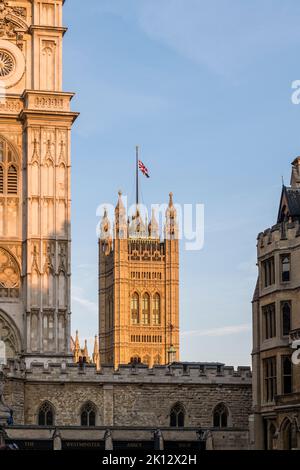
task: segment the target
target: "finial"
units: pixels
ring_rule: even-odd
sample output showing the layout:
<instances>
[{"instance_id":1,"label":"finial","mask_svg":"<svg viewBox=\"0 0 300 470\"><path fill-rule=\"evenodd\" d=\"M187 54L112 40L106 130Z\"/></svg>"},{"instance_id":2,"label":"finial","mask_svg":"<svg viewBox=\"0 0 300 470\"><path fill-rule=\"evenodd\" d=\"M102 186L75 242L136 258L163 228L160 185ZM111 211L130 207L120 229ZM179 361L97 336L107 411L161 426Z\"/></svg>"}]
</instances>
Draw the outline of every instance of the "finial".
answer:
<instances>
[{"instance_id":1,"label":"finial","mask_svg":"<svg viewBox=\"0 0 300 470\"><path fill-rule=\"evenodd\" d=\"M173 192L170 192L169 195L169 205L170 207L173 206Z\"/></svg>"},{"instance_id":2,"label":"finial","mask_svg":"<svg viewBox=\"0 0 300 470\"><path fill-rule=\"evenodd\" d=\"M123 196L122 195L122 190L119 190L118 193L119 197Z\"/></svg>"}]
</instances>

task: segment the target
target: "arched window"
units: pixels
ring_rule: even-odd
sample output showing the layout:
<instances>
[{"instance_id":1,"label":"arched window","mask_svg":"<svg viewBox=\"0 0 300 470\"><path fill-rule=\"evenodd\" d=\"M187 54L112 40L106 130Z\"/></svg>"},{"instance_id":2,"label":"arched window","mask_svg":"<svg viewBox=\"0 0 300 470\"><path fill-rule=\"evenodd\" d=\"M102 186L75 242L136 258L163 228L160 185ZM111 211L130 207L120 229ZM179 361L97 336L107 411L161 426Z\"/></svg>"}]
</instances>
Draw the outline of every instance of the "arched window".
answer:
<instances>
[{"instance_id":1,"label":"arched window","mask_svg":"<svg viewBox=\"0 0 300 470\"><path fill-rule=\"evenodd\" d=\"M54 424L54 410L52 405L48 402L44 402L40 407L38 413L38 425L41 426L53 426Z\"/></svg>"},{"instance_id":2,"label":"arched window","mask_svg":"<svg viewBox=\"0 0 300 470\"><path fill-rule=\"evenodd\" d=\"M141 363L141 359L140 357L136 355L136 356L131 357L130 362L130 364L136 365L134 364L139 364Z\"/></svg>"},{"instance_id":3,"label":"arched window","mask_svg":"<svg viewBox=\"0 0 300 470\"><path fill-rule=\"evenodd\" d=\"M214 427L219 428L226 428L228 425L228 419L229 415L228 408L222 402L215 407L213 414L213 423Z\"/></svg>"},{"instance_id":4,"label":"arched window","mask_svg":"<svg viewBox=\"0 0 300 470\"><path fill-rule=\"evenodd\" d=\"M94 404L90 402L84 404L81 410L81 426L90 427L95 427L96 425L96 408Z\"/></svg>"},{"instance_id":5,"label":"arched window","mask_svg":"<svg viewBox=\"0 0 300 470\"><path fill-rule=\"evenodd\" d=\"M283 336L288 336L290 332L291 328L291 307L290 302L282 302L281 306L282 318L282 332Z\"/></svg>"},{"instance_id":6,"label":"arched window","mask_svg":"<svg viewBox=\"0 0 300 470\"><path fill-rule=\"evenodd\" d=\"M148 293L146 293L143 295L142 304L142 323L145 325L149 325L150 323L150 297Z\"/></svg>"},{"instance_id":7,"label":"arched window","mask_svg":"<svg viewBox=\"0 0 300 470\"><path fill-rule=\"evenodd\" d=\"M171 408L170 415L170 426L173 427L184 427L185 415L185 413L183 405L181 403L177 403Z\"/></svg>"},{"instance_id":8,"label":"arched window","mask_svg":"<svg viewBox=\"0 0 300 470\"><path fill-rule=\"evenodd\" d=\"M139 324L139 295L136 293L134 293L131 299L131 321L133 325Z\"/></svg>"},{"instance_id":9,"label":"arched window","mask_svg":"<svg viewBox=\"0 0 300 470\"><path fill-rule=\"evenodd\" d=\"M281 272L282 282L286 282L290 281L290 255L288 254L281 256Z\"/></svg>"},{"instance_id":10,"label":"arched window","mask_svg":"<svg viewBox=\"0 0 300 470\"><path fill-rule=\"evenodd\" d=\"M0 190L0 194L18 194L18 159L15 153L10 146L5 140L0 137Z\"/></svg>"},{"instance_id":11,"label":"arched window","mask_svg":"<svg viewBox=\"0 0 300 470\"><path fill-rule=\"evenodd\" d=\"M153 301L153 324L156 325L160 325L161 323L161 307L160 296L157 292L154 296Z\"/></svg>"},{"instance_id":12,"label":"arched window","mask_svg":"<svg viewBox=\"0 0 300 470\"><path fill-rule=\"evenodd\" d=\"M17 194L18 192L18 176L16 167L14 165L10 165L8 170L7 189L7 193L10 194Z\"/></svg>"}]
</instances>

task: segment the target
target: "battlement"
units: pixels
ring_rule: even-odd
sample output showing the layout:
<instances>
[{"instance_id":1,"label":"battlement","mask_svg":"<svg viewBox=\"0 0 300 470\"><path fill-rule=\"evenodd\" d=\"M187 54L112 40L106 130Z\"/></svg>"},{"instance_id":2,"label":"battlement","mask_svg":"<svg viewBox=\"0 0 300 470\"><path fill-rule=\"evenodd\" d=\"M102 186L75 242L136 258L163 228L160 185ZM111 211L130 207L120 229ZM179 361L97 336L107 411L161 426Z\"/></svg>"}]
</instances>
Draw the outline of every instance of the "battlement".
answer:
<instances>
[{"instance_id":1,"label":"battlement","mask_svg":"<svg viewBox=\"0 0 300 470\"><path fill-rule=\"evenodd\" d=\"M95 365L87 365L69 364L65 362L58 364L55 363L46 365L42 363L32 363L28 369L23 362L14 361L10 361L2 369L7 378L25 379L29 382L31 381L46 382L80 382L85 383L90 382L102 384L133 383L154 383L211 384L240 384L242 383L250 385L252 376L250 367L239 367L235 369L231 366L226 366L220 363L176 363L166 366L154 366L152 369L140 364L136 365L122 365L116 370L111 366L103 366L98 372Z\"/></svg>"},{"instance_id":2,"label":"battlement","mask_svg":"<svg viewBox=\"0 0 300 470\"><path fill-rule=\"evenodd\" d=\"M276 249L284 249L287 247L294 247L300 244L300 221L295 221L293 222L285 222L279 223L273 226L258 234L257 241L258 241L257 245L259 256L266 254Z\"/></svg>"}]
</instances>

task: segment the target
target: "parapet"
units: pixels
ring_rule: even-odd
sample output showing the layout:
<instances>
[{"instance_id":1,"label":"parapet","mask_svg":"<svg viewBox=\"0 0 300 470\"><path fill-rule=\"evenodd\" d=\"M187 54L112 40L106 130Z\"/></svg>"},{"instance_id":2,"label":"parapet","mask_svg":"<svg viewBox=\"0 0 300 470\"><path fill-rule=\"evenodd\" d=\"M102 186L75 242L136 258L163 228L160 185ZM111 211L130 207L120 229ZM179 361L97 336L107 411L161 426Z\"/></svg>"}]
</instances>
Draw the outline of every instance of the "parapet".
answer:
<instances>
[{"instance_id":1,"label":"parapet","mask_svg":"<svg viewBox=\"0 0 300 470\"><path fill-rule=\"evenodd\" d=\"M95 365L86 365L70 364L65 362L59 363L51 363L47 365L40 363L32 363L30 367L26 369L25 364L17 361L10 361L3 369L7 378L23 378L24 380L38 382L58 382L62 383L75 382L107 384L128 383L153 384L153 383L178 384L229 384L236 385L240 384L251 385L251 380L252 376L250 367L239 367L235 369L231 366L226 366L221 363L190 363L186 362L180 363L175 363L164 366L155 366L151 368L141 364L133 365L122 365L116 370L111 366L105 366L104 364L98 372Z\"/></svg>"},{"instance_id":2,"label":"parapet","mask_svg":"<svg viewBox=\"0 0 300 470\"><path fill-rule=\"evenodd\" d=\"M289 246L296 246L300 244L300 221L295 221L293 222L283 222L275 225L267 229L263 232L259 233L257 238L258 244L257 242L258 253L263 254L273 251L274 248L281 248L279 247L285 248L287 241Z\"/></svg>"}]
</instances>

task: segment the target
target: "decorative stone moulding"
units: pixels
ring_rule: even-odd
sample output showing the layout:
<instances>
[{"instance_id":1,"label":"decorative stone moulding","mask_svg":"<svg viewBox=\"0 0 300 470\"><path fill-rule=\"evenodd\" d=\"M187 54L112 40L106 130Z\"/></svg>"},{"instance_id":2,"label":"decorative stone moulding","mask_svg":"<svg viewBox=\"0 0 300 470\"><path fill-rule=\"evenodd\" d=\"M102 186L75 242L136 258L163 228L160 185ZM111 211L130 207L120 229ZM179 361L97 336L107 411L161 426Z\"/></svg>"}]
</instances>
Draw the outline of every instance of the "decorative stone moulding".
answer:
<instances>
[{"instance_id":1,"label":"decorative stone moulding","mask_svg":"<svg viewBox=\"0 0 300 470\"><path fill-rule=\"evenodd\" d=\"M0 90L10 88L17 84L21 79L25 72L25 59L23 54L21 50L14 44L9 41L1 39L0 42Z\"/></svg>"}]
</instances>

